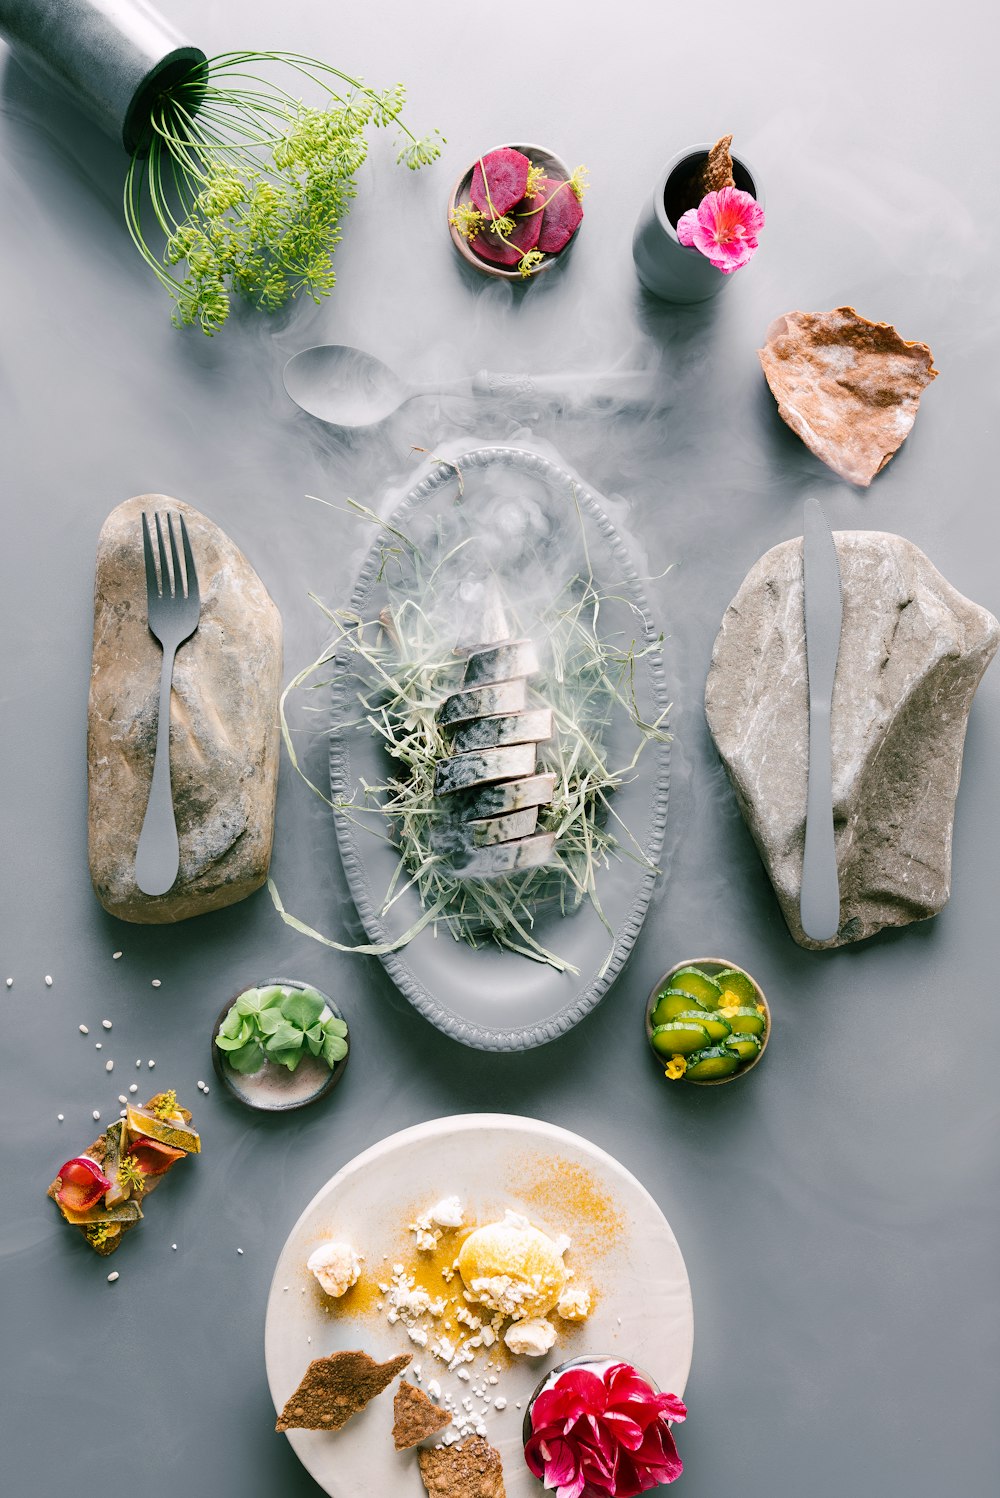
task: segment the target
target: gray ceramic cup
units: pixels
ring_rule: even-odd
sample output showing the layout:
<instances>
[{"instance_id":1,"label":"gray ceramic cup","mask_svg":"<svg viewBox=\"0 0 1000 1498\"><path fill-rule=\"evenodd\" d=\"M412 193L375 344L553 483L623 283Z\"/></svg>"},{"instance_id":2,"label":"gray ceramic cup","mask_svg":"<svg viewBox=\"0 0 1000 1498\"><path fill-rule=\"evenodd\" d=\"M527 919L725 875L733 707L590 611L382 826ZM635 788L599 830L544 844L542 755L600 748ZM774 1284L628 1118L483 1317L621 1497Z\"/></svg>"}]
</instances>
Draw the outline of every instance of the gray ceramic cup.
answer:
<instances>
[{"instance_id":1,"label":"gray ceramic cup","mask_svg":"<svg viewBox=\"0 0 1000 1498\"><path fill-rule=\"evenodd\" d=\"M653 294L665 300L680 303L696 303L710 299L740 273L723 274L697 249L680 244L669 209L671 187L708 154L710 143L689 146L672 157L660 175L639 217L633 236L633 255L639 280ZM764 199L758 178L742 156L733 156L733 175L737 187L750 193L763 209Z\"/></svg>"}]
</instances>

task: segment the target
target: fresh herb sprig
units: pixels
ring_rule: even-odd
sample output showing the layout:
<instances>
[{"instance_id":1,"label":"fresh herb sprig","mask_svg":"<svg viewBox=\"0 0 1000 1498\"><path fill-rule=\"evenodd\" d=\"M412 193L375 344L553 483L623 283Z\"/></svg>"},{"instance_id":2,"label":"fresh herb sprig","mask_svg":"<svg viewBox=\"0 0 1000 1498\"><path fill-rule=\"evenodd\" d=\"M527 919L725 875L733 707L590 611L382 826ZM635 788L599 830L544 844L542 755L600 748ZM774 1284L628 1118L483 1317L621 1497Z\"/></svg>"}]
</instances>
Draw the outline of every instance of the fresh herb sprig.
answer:
<instances>
[{"instance_id":1,"label":"fresh herb sprig","mask_svg":"<svg viewBox=\"0 0 1000 1498\"><path fill-rule=\"evenodd\" d=\"M208 59L163 93L152 110L149 137L132 158L125 184L125 217L132 237L142 256L174 300L176 325L198 324L209 337L226 322L234 293L267 311L279 308L303 292L317 302L334 287L333 253L342 236L341 223L356 193L355 176L367 157L367 128L396 126L403 135L397 161L415 170L440 156L441 135L415 136L402 119L406 91L399 85L381 92L318 60L287 52L233 52ZM327 97L321 108L305 104L293 90L304 85L320 88ZM149 214L166 241L163 251L154 248L147 233Z\"/></svg>"},{"instance_id":2,"label":"fresh herb sprig","mask_svg":"<svg viewBox=\"0 0 1000 1498\"><path fill-rule=\"evenodd\" d=\"M269 1060L294 1072L305 1056L321 1057L331 1069L348 1054L347 1024L331 1014L322 995L308 986L302 989L272 985L264 988L252 988L239 995L225 1017L215 1038L215 1045L225 1053L230 1065L241 1074L254 1074Z\"/></svg>"}]
</instances>

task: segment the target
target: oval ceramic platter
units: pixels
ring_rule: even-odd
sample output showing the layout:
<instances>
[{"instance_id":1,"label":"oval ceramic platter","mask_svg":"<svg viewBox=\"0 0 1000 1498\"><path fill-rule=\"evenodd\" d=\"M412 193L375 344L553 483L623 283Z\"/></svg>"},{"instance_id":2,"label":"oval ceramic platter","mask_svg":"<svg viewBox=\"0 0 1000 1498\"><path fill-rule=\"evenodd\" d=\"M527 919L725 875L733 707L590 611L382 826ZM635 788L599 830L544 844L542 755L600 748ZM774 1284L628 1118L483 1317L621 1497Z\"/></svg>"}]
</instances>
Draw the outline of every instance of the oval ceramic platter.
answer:
<instances>
[{"instance_id":1,"label":"oval ceramic platter","mask_svg":"<svg viewBox=\"0 0 1000 1498\"><path fill-rule=\"evenodd\" d=\"M483 448L432 468L384 522L361 570L347 617L372 622L411 587L416 594L433 577L437 597L455 597L455 644L498 637L488 631L486 589L502 599L507 624L536 640L543 671L549 645L540 624L557 596L565 601L585 575L603 596L595 625L602 645L635 658L631 676L635 707L644 722L660 720L667 707L661 648L629 553L594 495L563 469L538 454L511 448ZM593 1009L621 970L639 932L652 894L665 826L669 771L668 743L652 739L612 799L613 814L628 830L626 851L598 869L597 892L604 919L588 899L568 915L551 899L536 909L532 937L577 969L559 970L489 941L475 947L453 937L443 925L426 925L407 944L378 955L400 990L430 1022L467 1045L492 1050L524 1050L560 1036ZM373 810L364 790L398 774L369 715L380 690L377 675L352 647L336 655L330 778L336 814L338 842L349 887L371 945L389 946L425 915L418 891L399 877L399 856L381 811ZM615 705L603 734L610 764L628 766L642 737L627 711Z\"/></svg>"},{"instance_id":2,"label":"oval ceramic platter","mask_svg":"<svg viewBox=\"0 0 1000 1498\"><path fill-rule=\"evenodd\" d=\"M688 1276L677 1241L654 1199L622 1165L590 1142L547 1123L520 1117L478 1114L439 1119L395 1134L353 1159L322 1187L292 1229L278 1261L267 1305L264 1357L275 1411L281 1411L313 1359L340 1350L363 1350L381 1361L404 1352L414 1356L403 1376L425 1389L433 1378L460 1408L464 1399L485 1423L488 1439L502 1455L507 1498L538 1498L542 1489L523 1463L521 1426L530 1396L546 1371L567 1359L594 1353L618 1357L643 1369L662 1389L683 1395L692 1355L693 1315ZM561 1333L551 1353L535 1360L481 1349L461 1380L427 1347L414 1345L401 1321L391 1326L378 1306L377 1281L386 1282L395 1263L417 1272L436 1294L454 1293L434 1269L423 1269L408 1224L446 1194L460 1197L467 1227L445 1234L434 1264L449 1262L469 1228L500 1218L509 1207L555 1237L564 1232L572 1241L565 1257L577 1284L591 1288L595 1303L587 1321L572 1324L553 1318ZM395 1452L392 1437L394 1383L336 1433L293 1431L287 1436L303 1465L331 1498L356 1498L362 1494L425 1498L415 1450ZM348 1240L365 1259L360 1282L338 1302L323 1295L305 1264L316 1245L331 1237Z\"/></svg>"}]
</instances>

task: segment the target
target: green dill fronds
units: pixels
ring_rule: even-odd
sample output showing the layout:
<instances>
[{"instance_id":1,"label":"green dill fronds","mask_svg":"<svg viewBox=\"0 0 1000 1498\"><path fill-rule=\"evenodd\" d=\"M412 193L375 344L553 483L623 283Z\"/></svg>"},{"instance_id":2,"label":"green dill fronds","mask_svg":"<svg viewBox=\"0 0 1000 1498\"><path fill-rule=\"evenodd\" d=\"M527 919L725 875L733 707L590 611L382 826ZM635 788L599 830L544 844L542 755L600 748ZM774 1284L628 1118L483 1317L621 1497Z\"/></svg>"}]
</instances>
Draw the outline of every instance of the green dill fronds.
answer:
<instances>
[{"instance_id":1,"label":"green dill fronds","mask_svg":"<svg viewBox=\"0 0 1000 1498\"><path fill-rule=\"evenodd\" d=\"M545 258L544 253L536 249L532 249L524 254L518 264L518 268L522 277L526 278L532 274L536 266L542 262Z\"/></svg>"},{"instance_id":2,"label":"green dill fronds","mask_svg":"<svg viewBox=\"0 0 1000 1498\"><path fill-rule=\"evenodd\" d=\"M570 187L578 201L582 201L584 195L590 185L589 180L589 168L584 165L578 165L569 179Z\"/></svg>"},{"instance_id":3,"label":"green dill fronds","mask_svg":"<svg viewBox=\"0 0 1000 1498\"><path fill-rule=\"evenodd\" d=\"M126 1192L144 1190L145 1178L133 1154L126 1154L122 1158L117 1171L117 1183Z\"/></svg>"},{"instance_id":4,"label":"green dill fronds","mask_svg":"<svg viewBox=\"0 0 1000 1498\"><path fill-rule=\"evenodd\" d=\"M532 199L537 195L540 183L545 176L544 168L539 165L535 164L529 167L524 195L525 198Z\"/></svg>"}]
</instances>

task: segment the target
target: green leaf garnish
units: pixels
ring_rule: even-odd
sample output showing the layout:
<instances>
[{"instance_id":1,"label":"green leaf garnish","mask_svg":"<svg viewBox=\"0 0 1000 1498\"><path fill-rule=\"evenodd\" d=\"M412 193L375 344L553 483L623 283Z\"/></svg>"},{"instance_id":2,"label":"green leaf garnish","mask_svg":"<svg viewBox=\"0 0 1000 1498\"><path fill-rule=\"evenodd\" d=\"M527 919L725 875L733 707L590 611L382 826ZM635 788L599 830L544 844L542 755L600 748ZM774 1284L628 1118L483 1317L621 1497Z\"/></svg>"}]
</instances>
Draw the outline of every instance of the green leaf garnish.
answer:
<instances>
[{"instance_id":1,"label":"green leaf garnish","mask_svg":"<svg viewBox=\"0 0 1000 1498\"><path fill-rule=\"evenodd\" d=\"M315 990L307 989L302 991L292 990L281 1002L281 1014L301 1030L306 1031L319 1020L325 1006L322 998Z\"/></svg>"},{"instance_id":2,"label":"green leaf garnish","mask_svg":"<svg viewBox=\"0 0 1000 1498\"><path fill-rule=\"evenodd\" d=\"M265 1052L256 1040L252 1040L238 1050L230 1052L228 1056L229 1063L234 1069L242 1074L253 1074L262 1068L266 1059Z\"/></svg>"},{"instance_id":3,"label":"green leaf garnish","mask_svg":"<svg viewBox=\"0 0 1000 1498\"><path fill-rule=\"evenodd\" d=\"M347 1027L344 1021L331 1014L322 995L312 987L300 989L280 985L248 989L236 999L220 1025L214 1042L236 1071L246 1074L258 1072L268 1060L293 1072L305 1056L322 1057L331 1068L347 1053Z\"/></svg>"}]
</instances>

